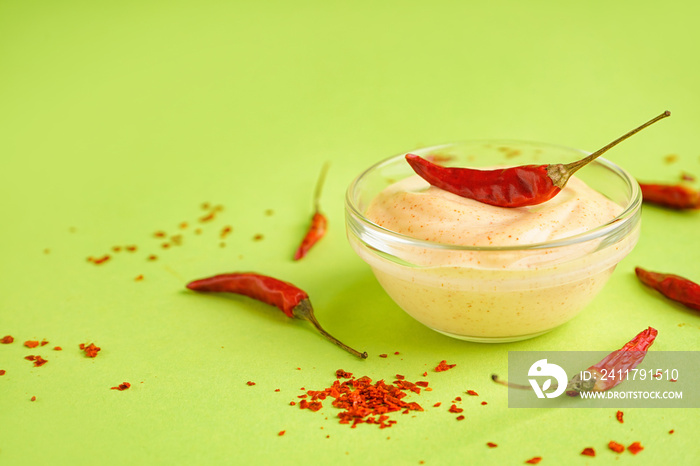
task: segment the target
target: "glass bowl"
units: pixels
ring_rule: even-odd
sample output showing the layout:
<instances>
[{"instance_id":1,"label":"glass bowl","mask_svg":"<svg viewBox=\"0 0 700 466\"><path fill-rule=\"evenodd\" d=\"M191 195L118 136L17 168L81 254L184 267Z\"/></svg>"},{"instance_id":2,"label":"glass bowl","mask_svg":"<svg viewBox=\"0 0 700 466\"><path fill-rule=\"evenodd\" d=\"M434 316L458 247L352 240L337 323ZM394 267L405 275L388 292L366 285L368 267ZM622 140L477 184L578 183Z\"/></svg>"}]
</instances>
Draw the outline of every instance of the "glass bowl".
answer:
<instances>
[{"instance_id":1,"label":"glass bowl","mask_svg":"<svg viewBox=\"0 0 700 466\"><path fill-rule=\"evenodd\" d=\"M387 187L415 174L402 154L377 163L359 175L348 187L345 204L347 236L352 248L370 267L382 287L404 311L427 327L452 337L475 342L506 342L527 339L546 333L575 317L601 290L617 265L634 247L639 236L641 213L641 193L638 183L625 171L606 159L599 158L577 172L576 176L590 187L621 207L621 213L608 222L565 237L544 242L511 246L465 246L428 241L392 231L373 223L365 215L370 202ZM412 152L423 157L432 157L440 164L475 168L532 164L569 163L589 154L583 151L549 144L517 141L485 140L456 143L420 149Z\"/></svg>"}]
</instances>

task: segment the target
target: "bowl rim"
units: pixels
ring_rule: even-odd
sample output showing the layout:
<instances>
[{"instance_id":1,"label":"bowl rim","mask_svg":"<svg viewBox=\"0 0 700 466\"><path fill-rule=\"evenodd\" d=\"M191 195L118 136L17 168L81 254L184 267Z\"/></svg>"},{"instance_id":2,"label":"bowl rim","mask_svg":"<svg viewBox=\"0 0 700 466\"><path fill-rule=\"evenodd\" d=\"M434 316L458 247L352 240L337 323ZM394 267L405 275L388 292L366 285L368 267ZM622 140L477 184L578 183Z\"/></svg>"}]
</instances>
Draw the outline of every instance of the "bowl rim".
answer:
<instances>
[{"instance_id":1,"label":"bowl rim","mask_svg":"<svg viewBox=\"0 0 700 466\"><path fill-rule=\"evenodd\" d=\"M485 143L494 144L522 144L542 146L563 150L578 152L585 156L591 152L562 145L533 141L510 139L477 139L466 140L420 148L394 155L378 162L363 171L351 182L346 191L345 202L346 212L353 218L360 222L363 227L391 238L402 244L432 249L460 251L517 251L556 248L569 246L600 238L624 228L628 223L634 219L642 204L641 188L635 178L621 167L607 159L599 157L590 163L602 166L622 179L630 192L630 200L625 208L616 217L609 221L585 232L544 242L505 246L481 246L459 245L423 240L385 228L371 221L361 212L356 204L354 194L362 180L375 170L404 158L407 153L420 153L441 150L460 145Z\"/></svg>"}]
</instances>

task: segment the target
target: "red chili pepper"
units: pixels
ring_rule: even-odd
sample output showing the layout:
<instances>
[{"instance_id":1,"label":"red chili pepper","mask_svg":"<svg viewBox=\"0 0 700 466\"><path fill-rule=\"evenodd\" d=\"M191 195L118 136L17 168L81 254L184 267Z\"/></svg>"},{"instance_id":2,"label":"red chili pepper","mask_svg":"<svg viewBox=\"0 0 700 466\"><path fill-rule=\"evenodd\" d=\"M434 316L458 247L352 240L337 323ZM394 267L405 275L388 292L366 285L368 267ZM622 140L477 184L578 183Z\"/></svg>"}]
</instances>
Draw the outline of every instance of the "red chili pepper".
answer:
<instances>
[{"instance_id":1,"label":"red chili pepper","mask_svg":"<svg viewBox=\"0 0 700 466\"><path fill-rule=\"evenodd\" d=\"M639 183L642 191L643 201L661 206L679 210L686 209L700 209L700 192L683 185L651 184Z\"/></svg>"},{"instance_id":2,"label":"red chili pepper","mask_svg":"<svg viewBox=\"0 0 700 466\"><path fill-rule=\"evenodd\" d=\"M271 277L254 273L229 273L214 276L194 281L186 285L189 289L200 292L224 292L244 295L276 307L283 311L289 317L310 321L314 326L325 338L354 355L363 359L367 359L367 352L361 353L347 346L332 336L322 328L316 319L307 293L290 283Z\"/></svg>"},{"instance_id":3,"label":"red chili pepper","mask_svg":"<svg viewBox=\"0 0 700 466\"><path fill-rule=\"evenodd\" d=\"M678 275L658 273L645 270L640 267L636 267L635 272L640 281L644 284L658 291L668 298L678 302L692 309L700 310L700 285Z\"/></svg>"},{"instance_id":4,"label":"red chili pepper","mask_svg":"<svg viewBox=\"0 0 700 466\"><path fill-rule=\"evenodd\" d=\"M299 260L304 257L313 246L325 235L327 228L327 218L320 212L319 203L320 195L328 168L327 162L323 167L319 176L315 190L314 197L314 213L310 227L297 250L294 256L294 260Z\"/></svg>"},{"instance_id":5,"label":"red chili pepper","mask_svg":"<svg viewBox=\"0 0 700 466\"><path fill-rule=\"evenodd\" d=\"M525 165L502 169L484 170L465 168L439 166L414 154L407 154L406 159L416 173L432 185L457 195L491 205L510 208L540 204L552 198L561 191L572 174L619 143L652 124L670 115L667 111L631 131L581 160L567 164L533 165Z\"/></svg>"}]
</instances>

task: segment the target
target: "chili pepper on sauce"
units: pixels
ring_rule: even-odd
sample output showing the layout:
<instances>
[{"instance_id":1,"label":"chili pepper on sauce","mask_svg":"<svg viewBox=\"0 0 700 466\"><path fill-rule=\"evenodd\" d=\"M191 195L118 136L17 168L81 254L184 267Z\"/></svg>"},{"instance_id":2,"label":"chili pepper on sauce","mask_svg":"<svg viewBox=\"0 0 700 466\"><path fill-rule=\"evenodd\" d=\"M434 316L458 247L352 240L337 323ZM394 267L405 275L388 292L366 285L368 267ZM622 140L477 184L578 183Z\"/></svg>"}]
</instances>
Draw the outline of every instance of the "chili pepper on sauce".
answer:
<instances>
[{"instance_id":1,"label":"chili pepper on sauce","mask_svg":"<svg viewBox=\"0 0 700 466\"><path fill-rule=\"evenodd\" d=\"M640 281L644 284L658 291L665 296L670 299L680 303L692 309L700 310L700 285L687 279L677 275L660 273L648 271L640 267L636 267L635 272Z\"/></svg>"},{"instance_id":2,"label":"chili pepper on sauce","mask_svg":"<svg viewBox=\"0 0 700 466\"><path fill-rule=\"evenodd\" d=\"M582 380L580 373L573 377L567 387L567 396L577 396L582 391L592 391L597 392L609 390L623 381L625 377L610 377L610 373L626 374L642 362L648 349L653 343L658 333L656 329L651 327L641 332L619 350L612 353L596 364L585 370L591 374L589 380Z\"/></svg>"},{"instance_id":3,"label":"chili pepper on sauce","mask_svg":"<svg viewBox=\"0 0 700 466\"><path fill-rule=\"evenodd\" d=\"M639 183L642 191L643 201L664 207L681 210L686 209L700 209L700 192L686 186L678 184L676 185Z\"/></svg>"},{"instance_id":4,"label":"chili pepper on sauce","mask_svg":"<svg viewBox=\"0 0 700 466\"><path fill-rule=\"evenodd\" d=\"M301 260L315 244L325 235L327 228L327 218L320 212L319 203L322 188L329 165L325 163L322 169L317 182L314 195L314 212L309 229L303 239L294 256L294 260Z\"/></svg>"},{"instance_id":5,"label":"chili pepper on sauce","mask_svg":"<svg viewBox=\"0 0 700 466\"><path fill-rule=\"evenodd\" d=\"M226 273L190 282L186 286L193 291L202 292L224 292L244 295L259 301L275 306L291 318L296 318L309 321L324 337L343 349L360 358L364 359L368 356L366 352L361 353L344 344L325 331L318 322L315 316L307 293L290 283L272 277L254 273Z\"/></svg>"},{"instance_id":6,"label":"chili pepper on sauce","mask_svg":"<svg viewBox=\"0 0 700 466\"><path fill-rule=\"evenodd\" d=\"M540 204L552 198L563 189L569 178L578 170L621 142L661 119L670 116L670 112L666 111L586 157L580 160L566 164L528 165L488 170L440 166L413 154L407 154L406 159L416 173L432 185L449 192L487 204L509 208Z\"/></svg>"}]
</instances>

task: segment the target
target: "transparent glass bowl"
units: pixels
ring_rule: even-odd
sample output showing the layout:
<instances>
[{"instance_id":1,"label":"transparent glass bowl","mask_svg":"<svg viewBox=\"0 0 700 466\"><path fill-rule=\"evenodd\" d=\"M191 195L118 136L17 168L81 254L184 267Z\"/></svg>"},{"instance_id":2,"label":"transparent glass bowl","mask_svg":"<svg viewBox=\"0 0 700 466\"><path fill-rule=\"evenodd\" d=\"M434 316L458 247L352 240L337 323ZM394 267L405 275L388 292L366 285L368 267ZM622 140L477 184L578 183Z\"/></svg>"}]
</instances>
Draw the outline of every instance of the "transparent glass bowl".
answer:
<instances>
[{"instance_id":1,"label":"transparent glass bowl","mask_svg":"<svg viewBox=\"0 0 700 466\"><path fill-rule=\"evenodd\" d=\"M551 330L575 317L601 290L616 266L634 247L639 235L641 212L641 193L638 183L624 170L601 157L575 174L592 188L622 207L622 212L611 221L575 235L542 243L513 246L460 246L422 240L385 229L366 218L365 213L371 201L389 185L415 174L401 154L374 165L359 175L349 186L346 196L346 224L348 240L355 251L371 268L381 286L404 311L428 327L451 337L478 342L510 342L535 337ZM515 141L485 140L442 145L411 151L420 156L445 156L442 165L478 167L533 164L566 163L582 158L589 153L580 150L541 143Z\"/></svg>"}]
</instances>

